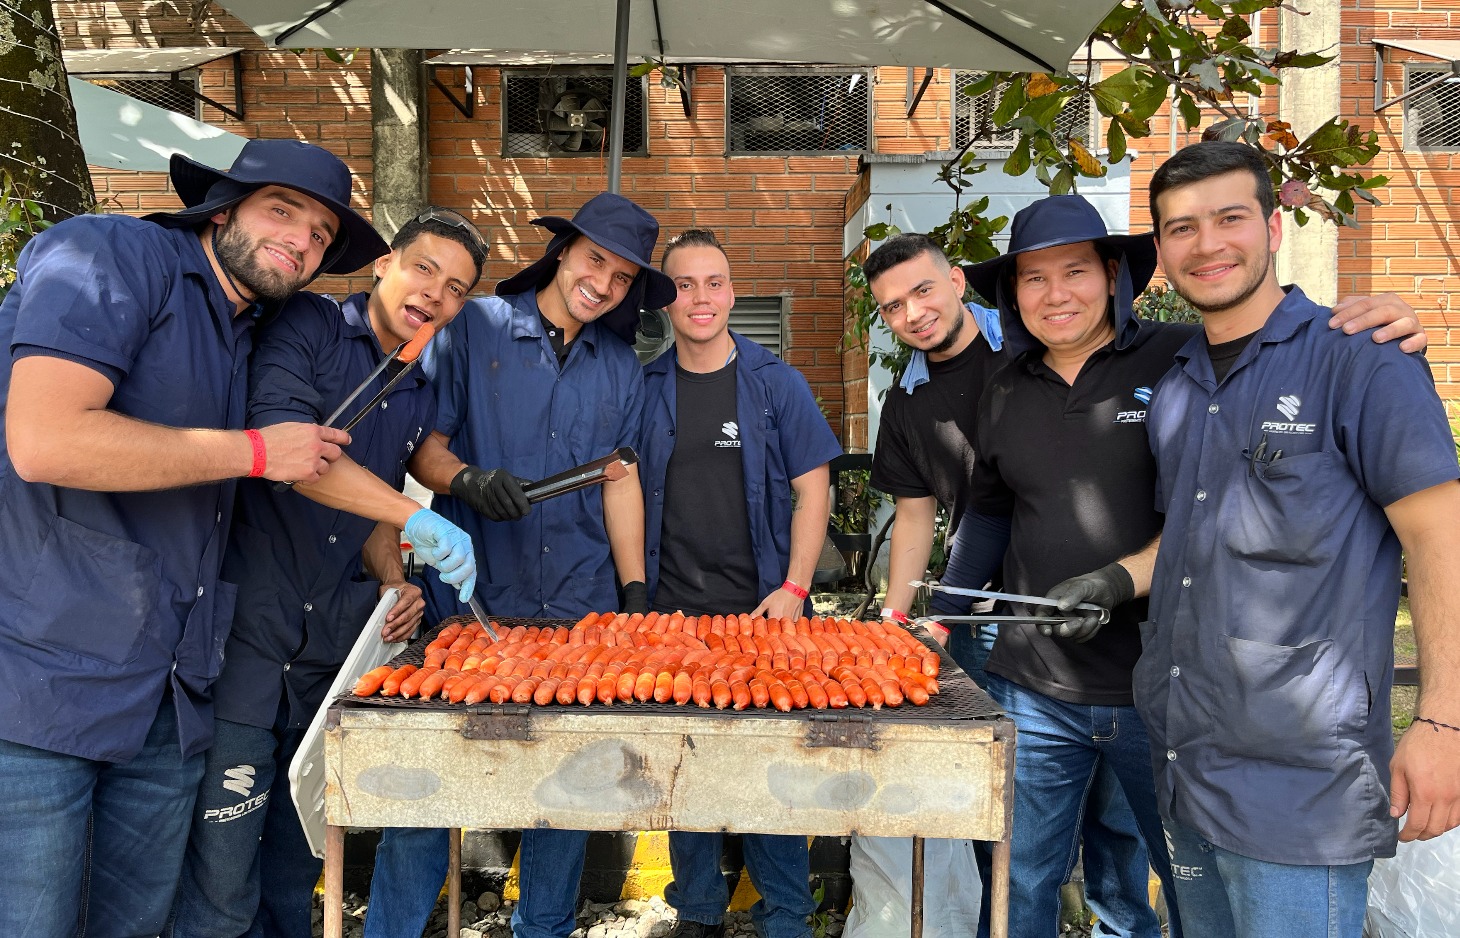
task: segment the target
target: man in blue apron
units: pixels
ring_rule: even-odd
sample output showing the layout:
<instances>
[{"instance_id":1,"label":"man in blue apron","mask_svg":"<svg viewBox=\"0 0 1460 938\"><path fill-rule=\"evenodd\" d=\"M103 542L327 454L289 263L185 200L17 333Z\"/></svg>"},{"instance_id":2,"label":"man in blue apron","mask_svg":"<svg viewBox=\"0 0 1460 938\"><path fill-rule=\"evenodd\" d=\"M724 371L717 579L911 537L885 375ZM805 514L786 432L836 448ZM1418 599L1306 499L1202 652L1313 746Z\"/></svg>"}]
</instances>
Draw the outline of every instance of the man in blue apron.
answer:
<instances>
[{"instance_id":1,"label":"man in blue apron","mask_svg":"<svg viewBox=\"0 0 1460 938\"><path fill-rule=\"evenodd\" d=\"M219 673L236 591L218 577L239 476L314 482L338 459L348 435L301 421L244 432L247 368L256 320L321 272L349 273L386 249L367 221L350 209L351 175L338 157L297 141L252 140L225 173L175 155L170 176L186 209L141 219L117 215L78 216L36 236L20 257L17 280L0 309L4 354L0 385L6 439L0 463L0 748L0 822L11 863L0 897L0 933L157 935L171 903L213 718L209 687Z\"/></svg>"}]
</instances>

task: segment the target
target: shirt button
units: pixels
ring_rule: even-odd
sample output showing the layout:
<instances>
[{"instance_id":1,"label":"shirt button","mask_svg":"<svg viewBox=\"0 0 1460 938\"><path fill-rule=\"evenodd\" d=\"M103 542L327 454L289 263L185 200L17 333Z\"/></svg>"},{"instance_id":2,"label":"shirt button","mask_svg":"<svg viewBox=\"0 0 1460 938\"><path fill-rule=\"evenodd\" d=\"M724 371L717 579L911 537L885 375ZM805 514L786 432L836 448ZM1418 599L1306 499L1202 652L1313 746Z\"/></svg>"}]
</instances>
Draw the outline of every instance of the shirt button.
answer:
<instances>
[{"instance_id":1,"label":"shirt button","mask_svg":"<svg viewBox=\"0 0 1460 938\"><path fill-rule=\"evenodd\" d=\"M1184 576L1181 581L1183 588L1187 588L1191 586L1192 580L1190 576Z\"/></svg>"},{"instance_id":2,"label":"shirt button","mask_svg":"<svg viewBox=\"0 0 1460 938\"><path fill-rule=\"evenodd\" d=\"M221 512L218 512L215 519L215 523L221 523Z\"/></svg>"},{"instance_id":3,"label":"shirt button","mask_svg":"<svg viewBox=\"0 0 1460 938\"><path fill-rule=\"evenodd\" d=\"M1172 677L1179 677L1180 673L1179 666L1174 666L1170 668L1170 673Z\"/></svg>"},{"instance_id":4,"label":"shirt button","mask_svg":"<svg viewBox=\"0 0 1460 938\"><path fill-rule=\"evenodd\" d=\"M1166 755L1168 761L1174 762L1177 758L1177 753L1173 750L1167 750Z\"/></svg>"},{"instance_id":5,"label":"shirt button","mask_svg":"<svg viewBox=\"0 0 1460 938\"><path fill-rule=\"evenodd\" d=\"M550 431L550 437L554 439L556 439L557 435L556 431L554 430L555 431Z\"/></svg>"},{"instance_id":6,"label":"shirt button","mask_svg":"<svg viewBox=\"0 0 1460 938\"><path fill-rule=\"evenodd\" d=\"M1209 404L1208 410L1209 414L1217 414L1220 409L1219 405L1215 403Z\"/></svg>"},{"instance_id":7,"label":"shirt button","mask_svg":"<svg viewBox=\"0 0 1460 938\"><path fill-rule=\"evenodd\" d=\"M205 589L202 585L197 588L197 597L201 597L204 595Z\"/></svg>"},{"instance_id":8,"label":"shirt button","mask_svg":"<svg viewBox=\"0 0 1460 938\"><path fill-rule=\"evenodd\" d=\"M660 496L661 492L661 491L657 489L653 491L653 496L658 497Z\"/></svg>"},{"instance_id":9,"label":"shirt button","mask_svg":"<svg viewBox=\"0 0 1460 938\"><path fill-rule=\"evenodd\" d=\"M283 671L288 672L291 667L291 663L286 662L283 666Z\"/></svg>"},{"instance_id":10,"label":"shirt button","mask_svg":"<svg viewBox=\"0 0 1460 938\"><path fill-rule=\"evenodd\" d=\"M328 536L328 543L333 544L337 542L337 536L332 534Z\"/></svg>"},{"instance_id":11,"label":"shirt button","mask_svg":"<svg viewBox=\"0 0 1460 938\"><path fill-rule=\"evenodd\" d=\"M388 407L388 401L382 401L381 406L382 409L387 409Z\"/></svg>"},{"instance_id":12,"label":"shirt button","mask_svg":"<svg viewBox=\"0 0 1460 938\"><path fill-rule=\"evenodd\" d=\"M312 602L306 602L303 607L305 612L312 612L313 607Z\"/></svg>"},{"instance_id":13,"label":"shirt button","mask_svg":"<svg viewBox=\"0 0 1460 938\"><path fill-rule=\"evenodd\" d=\"M1198 502L1206 501L1207 494L1204 490L1197 490L1195 497Z\"/></svg>"},{"instance_id":14,"label":"shirt button","mask_svg":"<svg viewBox=\"0 0 1460 938\"><path fill-rule=\"evenodd\" d=\"M550 547L546 545L543 549L543 552L546 553L550 552Z\"/></svg>"}]
</instances>

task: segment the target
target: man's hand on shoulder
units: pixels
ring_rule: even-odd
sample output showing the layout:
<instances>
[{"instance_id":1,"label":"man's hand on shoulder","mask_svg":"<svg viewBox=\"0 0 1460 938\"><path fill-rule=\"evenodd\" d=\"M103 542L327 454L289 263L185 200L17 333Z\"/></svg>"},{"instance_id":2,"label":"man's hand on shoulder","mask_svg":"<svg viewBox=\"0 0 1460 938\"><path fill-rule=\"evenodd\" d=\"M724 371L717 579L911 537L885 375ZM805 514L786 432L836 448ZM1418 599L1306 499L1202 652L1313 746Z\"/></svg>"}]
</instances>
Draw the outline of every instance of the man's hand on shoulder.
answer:
<instances>
[{"instance_id":1,"label":"man's hand on shoulder","mask_svg":"<svg viewBox=\"0 0 1460 938\"><path fill-rule=\"evenodd\" d=\"M1346 334L1354 334L1369 329L1376 329L1371 339L1380 344L1401 338L1400 349L1406 353L1423 352L1427 347L1427 336L1414 309L1403 299L1391 292L1371 297L1344 297L1334 304L1329 322L1330 328L1341 328Z\"/></svg>"}]
</instances>

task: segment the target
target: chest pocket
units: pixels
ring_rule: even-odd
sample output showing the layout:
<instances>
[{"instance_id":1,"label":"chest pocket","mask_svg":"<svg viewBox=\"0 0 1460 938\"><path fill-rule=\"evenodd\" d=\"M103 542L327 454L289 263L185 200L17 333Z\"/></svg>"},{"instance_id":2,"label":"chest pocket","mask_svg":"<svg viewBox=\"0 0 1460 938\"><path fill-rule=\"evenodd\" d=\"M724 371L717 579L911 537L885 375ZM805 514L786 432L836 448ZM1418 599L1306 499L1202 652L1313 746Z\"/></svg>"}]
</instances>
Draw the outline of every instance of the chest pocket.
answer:
<instances>
[{"instance_id":1,"label":"chest pocket","mask_svg":"<svg viewBox=\"0 0 1460 938\"><path fill-rule=\"evenodd\" d=\"M1354 486L1345 461L1337 453L1319 452L1283 457L1244 475L1242 485L1224 495L1219 518L1225 548L1236 558L1264 562L1315 566L1331 560L1335 553L1333 513L1344 492Z\"/></svg>"}]
</instances>

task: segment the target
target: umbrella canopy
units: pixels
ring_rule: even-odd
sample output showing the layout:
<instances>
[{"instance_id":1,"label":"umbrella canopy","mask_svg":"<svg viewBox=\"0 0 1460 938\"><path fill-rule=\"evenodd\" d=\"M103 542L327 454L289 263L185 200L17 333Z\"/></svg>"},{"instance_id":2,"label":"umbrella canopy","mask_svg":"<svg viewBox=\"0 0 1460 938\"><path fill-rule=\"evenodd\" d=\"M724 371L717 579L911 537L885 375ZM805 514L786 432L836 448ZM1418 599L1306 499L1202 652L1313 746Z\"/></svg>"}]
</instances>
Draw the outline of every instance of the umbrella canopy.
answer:
<instances>
[{"instance_id":1,"label":"umbrella canopy","mask_svg":"<svg viewBox=\"0 0 1460 938\"><path fill-rule=\"evenodd\" d=\"M633 57L761 59L772 62L927 66L985 70L1048 71L1064 66L1116 0L758 0L619 0L628 6L627 53ZM522 51L550 49L563 53L613 53L619 22L615 3L608 0L389 0L222 0L222 4L270 43L295 48L339 47L464 48ZM288 32L313 14L321 14L307 26Z\"/></svg>"}]
</instances>

